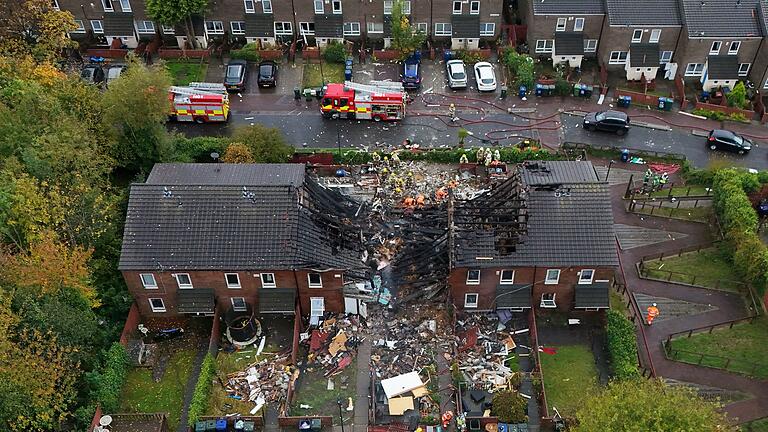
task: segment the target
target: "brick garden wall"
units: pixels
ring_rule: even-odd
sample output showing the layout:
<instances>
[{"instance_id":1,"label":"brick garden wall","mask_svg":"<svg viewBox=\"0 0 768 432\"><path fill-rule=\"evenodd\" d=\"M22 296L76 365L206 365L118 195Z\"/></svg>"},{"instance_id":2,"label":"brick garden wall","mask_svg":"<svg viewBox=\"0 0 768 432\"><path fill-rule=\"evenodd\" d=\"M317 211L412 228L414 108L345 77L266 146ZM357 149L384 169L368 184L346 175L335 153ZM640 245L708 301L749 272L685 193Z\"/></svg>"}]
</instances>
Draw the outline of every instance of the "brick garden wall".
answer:
<instances>
[{"instance_id":1,"label":"brick garden wall","mask_svg":"<svg viewBox=\"0 0 768 432\"><path fill-rule=\"evenodd\" d=\"M139 322L141 318L137 304L133 302L129 310L120 338L120 344L127 348L128 339L131 333L136 329Z\"/></svg>"},{"instance_id":2,"label":"brick garden wall","mask_svg":"<svg viewBox=\"0 0 768 432\"><path fill-rule=\"evenodd\" d=\"M730 114L739 113L743 115L748 119L751 120L755 113L750 110L746 110L734 107L718 105L697 101L695 108L698 108Z\"/></svg>"},{"instance_id":3,"label":"brick garden wall","mask_svg":"<svg viewBox=\"0 0 768 432\"><path fill-rule=\"evenodd\" d=\"M158 53L159 57L163 59L191 58L210 58L210 50L193 50L173 49L169 49L159 48Z\"/></svg>"}]
</instances>

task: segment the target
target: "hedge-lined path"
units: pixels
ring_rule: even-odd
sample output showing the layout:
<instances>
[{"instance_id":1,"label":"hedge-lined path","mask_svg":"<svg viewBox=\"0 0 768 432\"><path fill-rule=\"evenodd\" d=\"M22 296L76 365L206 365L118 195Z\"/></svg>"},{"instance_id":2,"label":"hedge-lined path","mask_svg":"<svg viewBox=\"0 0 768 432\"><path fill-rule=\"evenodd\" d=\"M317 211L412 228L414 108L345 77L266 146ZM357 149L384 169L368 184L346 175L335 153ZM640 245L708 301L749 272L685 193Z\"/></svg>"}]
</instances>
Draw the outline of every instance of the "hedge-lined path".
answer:
<instances>
[{"instance_id":1,"label":"hedge-lined path","mask_svg":"<svg viewBox=\"0 0 768 432\"><path fill-rule=\"evenodd\" d=\"M208 353L208 340L203 338L198 338L198 343L196 355L192 365L192 369L185 387L183 404L177 432L187 432L190 430L188 424L188 415L189 409L199 377L201 371L201 367L206 354Z\"/></svg>"},{"instance_id":2,"label":"hedge-lined path","mask_svg":"<svg viewBox=\"0 0 768 432\"><path fill-rule=\"evenodd\" d=\"M688 235L683 237L678 236L666 241L619 251L622 269L627 287L630 292L682 301L711 305L716 309L692 315L683 315L673 319L661 320L650 327L645 327L648 348L657 376L727 390L752 394L754 398L726 404L727 415L741 423L764 417L768 411L768 381L750 378L721 370L697 366L669 360L664 356L663 343L669 334L745 317L749 315L742 297L732 293L641 279L638 274L635 265L643 256L663 252L670 252L678 249L712 241L710 225L628 213L625 209L625 202L622 197L626 189L625 185L616 185L611 188L613 214L615 223ZM641 357L647 358L645 347L638 330L638 345ZM665 309L660 308L661 316Z\"/></svg>"}]
</instances>

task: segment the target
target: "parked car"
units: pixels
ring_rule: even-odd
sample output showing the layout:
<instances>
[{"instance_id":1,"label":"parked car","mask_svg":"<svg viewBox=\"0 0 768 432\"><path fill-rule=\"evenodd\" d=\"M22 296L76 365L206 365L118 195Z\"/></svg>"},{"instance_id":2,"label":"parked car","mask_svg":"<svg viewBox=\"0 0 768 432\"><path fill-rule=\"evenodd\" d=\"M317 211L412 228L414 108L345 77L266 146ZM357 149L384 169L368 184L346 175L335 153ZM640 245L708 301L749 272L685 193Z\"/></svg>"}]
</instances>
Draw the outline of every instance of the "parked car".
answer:
<instances>
[{"instance_id":1,"label":"parked car","mask_svg":"<svg viewBox=\"0 0 768 432\"><path fill-rule=\"evenodd\" d=\"M707 138L707 145L712 150L725 150L735 152L739 154L746 154L752 149L752 141L728 130L719 129L715 129L710 131Z\"/></svg>"},{"instance_id":2,"label":"parked car","mask_svg":"<svg viewBox=\"0 0 768 432\"><path fill-rule=\"evenodd\" d=\"M233 59L227 64L225 76L224 80L224 84L227 90L238 91L244 91L246 88L248 75L247 68L247 61L239 59Z\"/></svg>"},{"instance_id":3,"label":"parked car","mask_svg":"<svg viewBox=\"0 0 768 432\"><path fill-rule=\"evenodd\" d=\"M420 61L412 59L407 59L403 65L403 73L401 78L404 88L409 89L419 89L421 85L421 74Z\"/></svg>"},{"instance_id":4,"label":"parked car","mask_svg":"<svg viewBox=\"0 0 768 432\"><path fill-rule=\"evenodd\" d=\"M453 89L460 88L467 88L467 77L465 65L462 60L449 60L446 65L447 72L448 78L449 88Z\"/></svg>"},{"instance_id":5,"label":"parked car","mask_svg":"<svg viewBox=\"0 0 768 432\"><path fill-rule=\"evenodd\" d=\"M497 87L497 83L493 66L487 62L479 62L474 65L475 80L476 79L478 91L495 91Z\"/></svg>"},{"instance_id":6,"label":"parked car","mask_svg":"<svg viewBox=\"0 0 768 432\"><path fill-rule=\"evenodd\" d=\"M276 63L272 61L264 61L259 64L258 83L258 87L277 87L277 75L278 67Z\"/></svg>"},{"instance_id":7,"label":"parked car","mask_svg":"<svg viewBox=\"0 0 768 432\"><path fill-rule=\"evenodd\" d=\"M113 64L108 66L106 71L105 78L107 86L120 76L126 67L126 65L122 64Z\"/></svg>"},{"instance_id":8,"label":"parked car","mask_svg":"<svg viewBox=\"0 0 768 432\"><path fill-rule=\"evenodd\" d=\"M613 132L619 135L624 135L629 130L630 124L630 119L626 113L619 111L612 111L593 112L588 114L584 117L583 124L584 129L591 131L601 130L602 131Z\"/></svg>"},{"instance_id":9,"label":"parked car","mask_svg":"<svg viewBox=\"0 0 768 432\"><path fill-rule=\"evenodd\" d=\"M86 83L91 84L99 84L104 81L105 77L104 71L100 65L96 64L89 64L84 67L81 72L80 76Z\"/></svg>"}]
</instances>

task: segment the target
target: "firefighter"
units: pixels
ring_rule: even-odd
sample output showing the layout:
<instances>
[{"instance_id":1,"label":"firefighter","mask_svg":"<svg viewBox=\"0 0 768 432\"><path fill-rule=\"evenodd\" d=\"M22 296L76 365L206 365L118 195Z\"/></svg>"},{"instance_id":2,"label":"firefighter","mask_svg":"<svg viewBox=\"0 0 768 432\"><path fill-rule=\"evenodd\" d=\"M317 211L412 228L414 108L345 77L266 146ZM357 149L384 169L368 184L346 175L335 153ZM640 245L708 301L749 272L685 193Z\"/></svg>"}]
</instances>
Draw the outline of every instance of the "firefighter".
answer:
<instances>
[{"instance_id":1,"label":"firefighter","mask_svg":"<svg viewBox=\"0 0 768 432\"><path fill-rule=\"evenodd\" d=\"M392 156L391 160L392 164L396 166L400 164L400 159L397 153L393 153Z\"/></svg>"},{"instance_id":2,"label":"firefighter","mask_svg":"<svg viewBox=\"0 0 768 432\"><path fill-rule=\"evenodd\" d=\"M462 154L460 158L459 164L465 164L469 163L468 160L468 158L466 154Z\"/></svg>"},{"instance_id":3,"label":"firefighter","mask_svg":"<svg viewBox=\"0 0 768 432\"><path fill-rule=\"evenodd\" d=\"M500 162L501 157L500 152L498 149L496 149L493 156L496 163Z\"/></svg>"},{"instance_id":4,"label":"firefighter","mask_svg":"<svg viewBox=\"0 0 768 432\"><path fill-rule=\"evenodd\" d=\"M656 303L653 303L652 305L647 308L647 324L650 326L654 320L660 313Z\"/></svg>"},{"instance_id":5,"label":"firefighter","mask_svg":"<svg viewBox=\"0 0 768 432\"><path fill-rule=\"evenodd\" d=\"M448 196L448 193L445 187L441 187L436 190L435 197L438 202L443 200L444 199Z\"/></svg>"},{"instance_id":6,"label":"firefighter","mask_svg":"<svg viewBox=\"0 0 768 432\"><path fill-rule=\"evenodd\" d=\"M453 418L453 412L451 411L446 411L442 416L442 420L443 428L447 428Z\"/></svg>"},{"instance_id":7,"label":"firefighter","mask_svg":"<svg viewBox=\"0 0 768 432\"><path fill-rule=\"evenodd\" d=\"M379 152L373 152L372 155L372 162L373 162L378 164L381 160L381 156L377 153Z\"/></svg>"},{"instance_id":8,"label":"firefighter","mask_svg":"<svg viewBox=\"0 0 768 432\"><path fill-rule=\"evenodd\" d=\"M456 109L455 104L451 103L449 107L448 114L452 122L457 120L456 115Z\"/></svg>"},{"instance_id":9,"label":"firefighter","mask_svg":"<svg viewBox=\"0 0 768 432\"><path fill-rule=\"evenodd\" d=\"M493 159L493 155L490 149L488 149L485 153L485 159L484 163L486 167L490 166Z\"/></svg>"},{"instance_id":10,"label":"firefighter","mask_svg":"<svg viewBox=\"0 0 768 432\"><path fill-rule=\"evenodd\" d=\"M458 183L454 180L451 180L448 184L448 188L451 189L452 189L456 188L457 184Z\"/></svg>"},{"instance_id":11,"label":"firefighter","mask_svg":"<svg viewBox=\"0 0 768 432\"><path fill-rule=\"evenodd\" d=\"M483 147L480 147L477 151L476 158L477 164L479 164L483 163L485 156L485 151Z\"/></svg>"},{"instance_id":12,"label":"firefighter","mask_svg":"<svg viewBox=\"0 0 768 432\"><path fill-rule=\"evenodd\" d=\"M404 207L412 208L415 204L415 201L413 197L409 196L403 200Z\"/></svg>"},{"instance_id":13,"label":"firefighter","mask_svg":"<svg viewBox=\"0 0 768 432\"><path fill-rule=\"evenodd\" d=\"M418 194L416 198L416 204L418 208L423 208L425 204L425 196L422 194Z\"/></svg>"}]
</instances>

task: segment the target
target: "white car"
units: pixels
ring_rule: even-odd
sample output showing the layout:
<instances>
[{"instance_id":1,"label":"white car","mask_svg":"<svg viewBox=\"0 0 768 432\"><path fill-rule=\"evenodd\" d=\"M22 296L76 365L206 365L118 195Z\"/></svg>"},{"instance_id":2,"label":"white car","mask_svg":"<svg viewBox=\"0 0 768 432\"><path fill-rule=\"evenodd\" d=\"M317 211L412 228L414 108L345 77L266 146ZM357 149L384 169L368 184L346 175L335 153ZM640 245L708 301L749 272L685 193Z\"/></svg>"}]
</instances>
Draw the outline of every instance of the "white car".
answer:
<instances>
[{"instance_id":1,"label":"white car","mask_svg":"<svg viewBox=\"0 0 768 432\"><path fill-rule=\"evenodd\" d=\"M474 65L474 70L478 91L495 91L497 87L497 83L493 66L487 62L479 62Z\"/></svg>"},{"instance_id":2,"label":"white car","mask_svg":"<svg viewBox=\"0 0 768 432\"><path fill-rule=\"evenodd\" d=\"M450 89L461 88L467 88L467 77L465 65L462 60L451 60L447 62L447 70L449 85Z\"/></svg>"}]
</instances>

